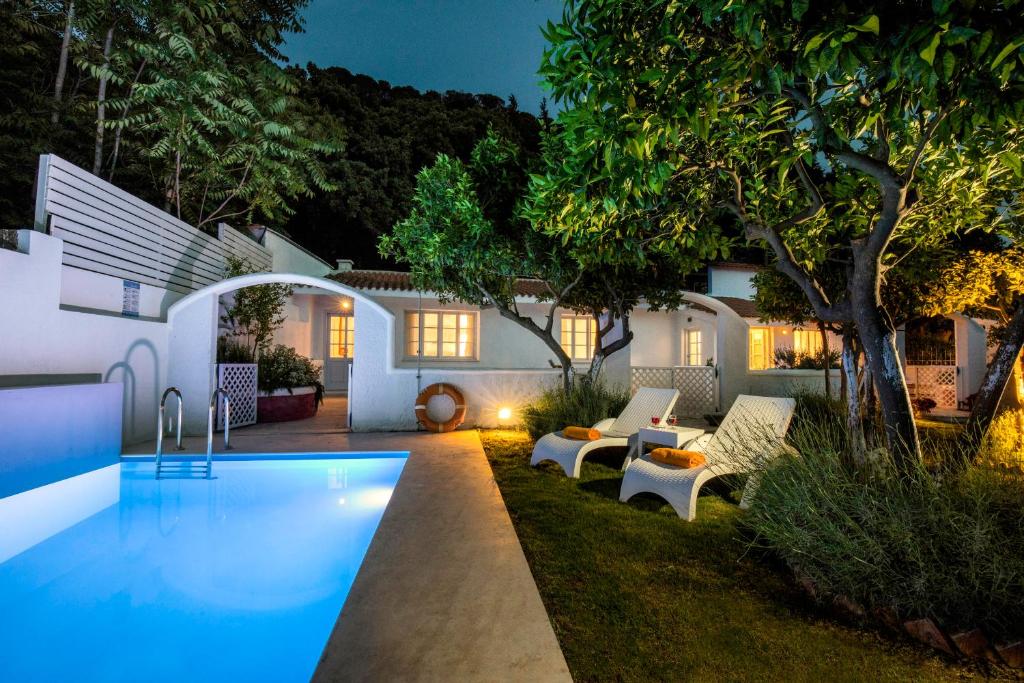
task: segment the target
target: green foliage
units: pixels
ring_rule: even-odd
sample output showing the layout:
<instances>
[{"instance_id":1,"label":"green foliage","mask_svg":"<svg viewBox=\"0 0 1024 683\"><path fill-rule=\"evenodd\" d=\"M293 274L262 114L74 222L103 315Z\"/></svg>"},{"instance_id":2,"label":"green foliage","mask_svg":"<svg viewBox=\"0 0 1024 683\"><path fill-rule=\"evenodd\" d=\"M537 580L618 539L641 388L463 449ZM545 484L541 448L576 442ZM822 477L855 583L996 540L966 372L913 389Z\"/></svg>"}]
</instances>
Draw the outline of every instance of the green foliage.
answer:
<instances>
[{"instance_id":1,"label":"green foliage","mask_svg":"<svg viewBox=\"0 0 1024 683\"><path fill-rule=\"evenodd\" d=\"M232 6L209 1L173 5L167 14L154 16L152 30L144 39L129 40L122 61L128 68L116 78L127 87L134 64L146 65L125 95L110 101L107 106L123 115L108 124L113 128L131 128L148 142L140 155L149 161L169 203L180 216L200 226L233 216L262 217L279 220L290 212L288 201L302 194L336 189L325 175L320 158L338 151L337 143L309 138L309 117L298 112L292 98L297 89L293 78L259 52L249 49Z\"/></svg>"},{"instance_id":2,"label":"green foliage","mask_svg":"<svg viewBox=\"0 0 1024 683\"><path fill-rule=\"evenodd\" d=\"M908 459L920 454L905 384L884 369L896 362L894 316L885 314L879 295L884 275L902 253L938 244L959 228L1004 231L1020 208L1017 201L1024 66L1007 57L1019 53L1024 24L1014 0L999 0L989 4L941 2L926 6L907 0L810 6L806 2L694 0L648 2L571 0L560 24L547 26L548 49L542 71L557 96L570 107L559 117L570 154L563 166L567 183L546 177L538 186L547 195L560 193L567 206L547 228L558 234L604 244L613 254L622 241L627 253L641 244L647 250L706 244L719 225L739 225L749 239L770 246L780 268L801 288L819 320L839 324L855 323L877 383L891 442ZM841 263L839 299L828 283L828 262ZM637 215L648 218L622 230L622 223Z\"/></svg>"},{"instance_id":3,"label":"green foliage","mask_svg":"<svg viewBox=\"0 0 1024 683\"><path fill-rule=\"evenodd\" d=\"M381 253L409 266L414 281L418 287L439 293L446 301L457 300L481 305L494 298L507 308L511 307L518 275L531 275L554 280L555 289L575 276L574 268L565 261L550 262L532 257L540 255L527 244L529 227L516 219L511 211L501 209L516 204L523 182L515 182L520 168L519 149L491 132L475 146L470 166L443 153L419 173L410 216L395 225L392 234L380 238ZM487 179L489 183L478 183L476 178Z\"/></svg>"},{"instance_id":4,"label":"green foliage","mask_svg":"<svg viewBox=\"0 0 1024 683\"><path fill-rule=\"evenodd\" d=\"M696 267L696 260L649 261L637 263L598 264L575 247L526 222L539 216L536 205L523 212L519 208L525 192L530 159L523 159L520 148L491 131L475 145L469 165L443 154L418 175L411 214L380 240L381 253L409 266L414 284L421 289L437 292L442 301L461 301L473 304L494 306L499 312L539 337L558 358L563 368L563 384L569 385L571 361L559 344L555 315L560 307L606 319L598 331L597 348L589 374L596 375L604 358L628 344L633 337L629 329L629 313L642 300L653 309L679 306L684 275ZM543 324L520 312L516 298L521 277L538 279L544 286L535 298L549 304ZM614 322L619 322L623 332L619 339L608 341ZM553 162L546 148L547 164Z\"/></svg>"},{"instance_id":5,"label":"green foliage","mask_svg":"<svg viewBox=\"0 0 1024 683\"><path fill-rule=\"evenodd\" d=\"M267 284L240 288L230 295L231 299L221 320L231 326L233 335L240 340L244 337L251 356L256 357L268 349L272 341L273 333L282 326L285 318L282 314L288 298L292 293L292 286L284 284ZM255 272L252 262L243 257L228 256L225 276L234 277Z\"/></svg>"},{"instance_id":6,"label":"green foliage","mask_svg":"<svg viewBox=\"0 0 1024 683\"><path fill-rule=\"evenodd\" d=\"M394 263L379 256L376 240L411 213L417 174L442 154L471 167L474 147L490 131L520 150L520 157L528 158L538 153L540 125L534 115L513 109L499 98L451 91L444 93L424 92L355 74L341 67L322 68L309 64L304 71L293 71L299 82L298 98L315 106L329 120L345 128L347 143L344 153L328 159L325 166L329 179L340 188L335 192L300 198L295 202L296 212L286 226L291 235L313 251L329 259L337 257L355 258L360 267L386 267Z\"/></svg>"},{"instance_id":7,"label":"green foliage","mask_svg":"<svg viewBox=\"0 0 1024 683\"><path fill-rule=\"evenodd\" d=\"M589 427L606 418L617 417L629 401L630 396L627 391L607 387L601 382L576 382L568 392L560 387L553 387L546 390L534 401L522 409L521 414L524 425L533 439L538 439L545 434L558 431L568 426L578 426Z\"/></svg>"},{"instance_id":8,"label":"green foliage","mask_svg":"<svg viewBox=\"0 0 1024 683\"><path fill-rule=\"evenodd\" d=\"M1004 411L995 417L985 435L979 457L979 462L1001 469L1016 470L1024 475L1024 409L1013 409Z\"/></svg>"},{"instance_id":9,"label":"green foliage","mask_svg":"<svg viewBox=\"0 0 1024 683\"><path fill-rule=\"evenodd\" d=\"M981 667L974 670L905 640L883 638L877 631L838 625L813 613L779 564L750 549L739 524L744 512L715 493L721 489L706 485L697 502L697 521L683 523L659 497L637 496L625 504L619 503L622 449L601 451L584 459L579 480L566 477L551 463L529 466L533 442L521 431L481 431L480 436L494 476L574 680L643 683L654 681L761 681L807 683L819 682L988 680L992 674Z\"/></svg>"},{"instance_id":10,"label":"green foliage","mask_svg":"<svg viewBox=\"0 0 1024 683\"><path fill-rule=\"evenodd\" d=\"M757 543L780 555L790 566L812 579L824 593L845 596L866 607L894 608L903 618L930 616L952 629L981 626L997 635L1009 635L1024 621L1024 558L1018 550L1024 543L1024 477L1000 475L989 468L975 467L938 476L919 465L898 475L891 457L884 450L872 451L872 469L853 469L837 445L843 442L836 421L816 422L804 421L792 427L789 440L801 456L784 458L763 472L745 523L757 536Z\"/></svg>"},{"instance_id":11,"label":"green foliage","mask_svg":"<svg viewBox=\"0 0 1024 683\"><path fill-rule=\"evenodd\" d=\"M297 80L276 64L283 33L302 29L298 14L307 0L219 0L139 2L135 0L75 1L66 78L60 99L53 101L61 37L70 4L16 0L0 4L0 29L10 38L0 50L0 78L11 107L0 116L0 162L16 172L0 180L0 220L22 225L31 219L32 183L38 153L54 152L86 168L94 168L129 191L203 227L230 218L284 220L297 196L335 188L323 171L323 159L339 150L337 125L324 125L322 111L296 100ZM57 125L49 124L50 109L55 110Z\"/></svg>"},{"instance_id":12,"label":"green foliage","mask_svg":"<svg viewBox=\"0 0 1024 683\"><path fill-rule=\"evenodd\" d=\"M268 393L283 389L292 394L292 389L306 387L316 387L316 400L318 404L323 402L323 387L320 381L320 370L310 359L298 354L294 348L283 345L276 345L260 355L258 363L258 387L260 391Z\"/></svg>"},{"instance_id":13,"label":"green foliage","mask_svg":"<svg viewBox=\"0 0 1024 683\"><path fill-rule=\"evenodd\" d=\"M791 348L777 348L774 353L775 367L779 369L817 369L822 370L826 367L833 368L839 367L839 352L829 349L827 360L824 350L811 354L796 351Z\"/></svg>"},{"instance_id":14,"label":"green foliage","mask_svg":"<svg viewBox=\"0 0 1024 683\"><path fill-rule=\"evenodd\" d=\"M952 312L963 313L984 319L993 319L1005 324L1011 316L1024 292L1024 246L1011 246L997 251L972 250L961 254L939 272L938 283L925 299L924 314L929 315L940 315Z\"/></svg>"},{"instance_id":15,"label":"green foliage","mask_svg":"<svg viewBox=\"0 0 1024 683\"><path fill-rule=\"evenodd\" d=\"M217 340L217 346L216 359L218 363L229 363L246 364L256 362L251 349L245 344L241 343L238 339L227 336L219 336Z\"/></svg>"}]
</instances>

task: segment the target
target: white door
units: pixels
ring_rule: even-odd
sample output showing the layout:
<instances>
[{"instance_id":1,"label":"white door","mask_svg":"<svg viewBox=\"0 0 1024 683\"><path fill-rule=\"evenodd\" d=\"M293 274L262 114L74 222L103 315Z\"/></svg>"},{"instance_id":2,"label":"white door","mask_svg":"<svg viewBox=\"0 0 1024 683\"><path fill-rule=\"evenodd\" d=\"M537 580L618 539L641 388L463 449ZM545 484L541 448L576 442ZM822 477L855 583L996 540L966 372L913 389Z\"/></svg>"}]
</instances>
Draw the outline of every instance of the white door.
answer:
<instances>
[{"instance_id":1,"label":"white door","mask_svg":"<svg viewBox=\"0 0 1024 683\"><path fill-rule=\"evenodd\" d=\"M327 314L324 328L326 337L325 342L326 351L324 363L324 384L326 392L343 393L348 393L348 386L349 370L353 360L354 344L354 316L349 313L331 313Z\"/></svg>"}]
</instances>

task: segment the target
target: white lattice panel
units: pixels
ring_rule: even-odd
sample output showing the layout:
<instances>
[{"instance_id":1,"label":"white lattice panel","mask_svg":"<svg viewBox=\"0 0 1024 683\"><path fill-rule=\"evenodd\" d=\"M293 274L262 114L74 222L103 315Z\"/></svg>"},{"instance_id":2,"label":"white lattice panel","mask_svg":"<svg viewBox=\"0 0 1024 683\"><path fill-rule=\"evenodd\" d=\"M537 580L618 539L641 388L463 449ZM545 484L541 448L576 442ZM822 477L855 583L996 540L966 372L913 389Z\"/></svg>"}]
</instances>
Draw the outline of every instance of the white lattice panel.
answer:
<instances>
[{"instance_id":1,"label":"white lattice panel","mask_svg":"<svg viewBox=\"0 0 1024 683\"><path fill-rule=\"evenodd\" d=\"M957 409L957 366L925 365L907 365L907 380L913 398L930 398L936 402L936 407L946 409Z\"/></svg>"},{"instance_id":2,"label":"white lattice panel","mask_svg":"<svg viewBox=\"0 0 1024 683\"><path fill-rule=\"evenodd\" d=\"M716 368L708 366L681 366L677 367L631 367L631 392L635 394L639 387L674 388L680 392L680 396L673 411L677 416L698 417L717 411L717 387Z\"/></svg>"},{"instance_id":3,"label":"white lattice panel","mask_svg":"<svg viewBox=\"0 0 1024 683\"><path fill-rule=\"evenodd\" d=\"M697 417L716 412L716 368L708 366L682 366L673 369L673 376L676 389L681 393L676 406L676 414L682 416Z\"/></svg>"},{"instance_id":4,"label":"white lattice panel","mask_svg":"<svg viewBox=\"0 0 1024 683\"><path fill-rule=\"evenodd\" d=\"M218 386L228 392L230 396L231 428L248 425L255 424L257 420L257 364L218 364ZM224 430L223 401L219 399L217 414L217 430Z\"/></svg>"},{"instance_id":5,"label":"white lattice panel","mask_svg":"<svg viewBox=\"0 0 1024 683\"><path fill-rule=\"evenodd\" d=\"M665 388L674 388L672 368L662 367L631 367L631 393L635 394L640 387Z\"/></svg>"}]
</instances>

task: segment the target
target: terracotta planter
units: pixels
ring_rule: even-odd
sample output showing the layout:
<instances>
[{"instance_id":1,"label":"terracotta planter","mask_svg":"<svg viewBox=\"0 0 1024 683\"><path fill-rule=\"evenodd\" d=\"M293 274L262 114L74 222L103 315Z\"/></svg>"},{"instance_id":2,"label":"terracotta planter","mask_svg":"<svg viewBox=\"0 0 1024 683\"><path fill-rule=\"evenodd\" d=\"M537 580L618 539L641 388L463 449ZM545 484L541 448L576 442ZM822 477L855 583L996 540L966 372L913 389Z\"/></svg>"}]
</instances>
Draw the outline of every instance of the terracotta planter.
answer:
<instances>
[{"instance_id":1,"label":"terracotta planter","mask_svg":"<svg viewBox=\"0 0 1024 683\"><path fill-rule=\"evenodd\" d=\"M260 393L257 399L257 422L280 422L305 419L315 416L317 410L315 387L301 387L292 389L292 394L285 389L275 391L269 394Z\"/></svg>"}]
</instances>

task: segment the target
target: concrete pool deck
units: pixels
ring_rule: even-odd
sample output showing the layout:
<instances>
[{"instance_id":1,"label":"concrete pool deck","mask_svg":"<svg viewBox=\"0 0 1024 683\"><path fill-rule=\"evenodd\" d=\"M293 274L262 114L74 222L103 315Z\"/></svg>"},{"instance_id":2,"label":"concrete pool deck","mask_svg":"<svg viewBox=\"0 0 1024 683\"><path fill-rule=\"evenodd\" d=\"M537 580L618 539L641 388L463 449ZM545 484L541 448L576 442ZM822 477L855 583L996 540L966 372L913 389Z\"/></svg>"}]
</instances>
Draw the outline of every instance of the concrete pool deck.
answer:
<instances>
[{"instance_id":1,"label":"concrete pool deck","mask_svg":"<svg viewBox=\"0 0 1024 683\"><path fill-rule=\"evenodd\" d=\"M327 433L315 426L311 420L308 432L294 428L275 435L272 424L238 429L231 438L237 452L409 451L409 459L319 662L313 681L413 680L507 681L571 681L569 671L476 432L461 431L444 434L414 433ZM205 438L185 438L186 452L197 453L205 448ZM153 453L153 443L129 447L125 453Z\"/></svg>"}]
</instances>

